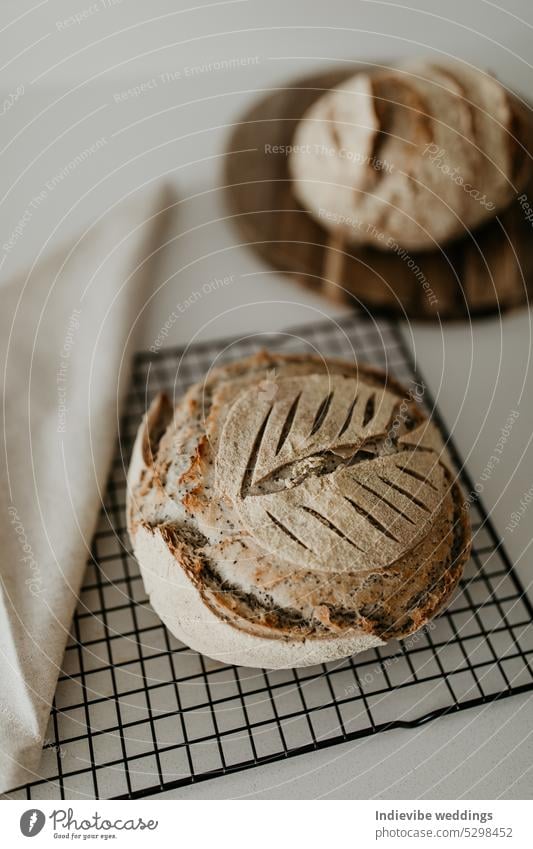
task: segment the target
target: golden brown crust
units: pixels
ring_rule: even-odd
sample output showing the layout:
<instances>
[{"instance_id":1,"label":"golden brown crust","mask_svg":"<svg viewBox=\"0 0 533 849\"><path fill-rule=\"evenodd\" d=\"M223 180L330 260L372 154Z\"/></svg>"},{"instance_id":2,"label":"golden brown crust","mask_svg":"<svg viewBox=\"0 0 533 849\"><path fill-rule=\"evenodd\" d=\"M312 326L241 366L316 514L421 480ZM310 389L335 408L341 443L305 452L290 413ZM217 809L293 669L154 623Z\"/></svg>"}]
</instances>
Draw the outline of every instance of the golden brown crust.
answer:
<instances>
[{"instance_id":1,"label":"golden brown crust","mask_svg":"<svg viewBox=\"0 0 533 849\"><path fill-rule=\"evenodd\" d=\"M142 450L142 456L145 463L148 466L152 465L161 438L172 417L173 409L167 394L161 394L157 396L155 403L150 408L143 435Z\"/></svg>"}]
</instances>

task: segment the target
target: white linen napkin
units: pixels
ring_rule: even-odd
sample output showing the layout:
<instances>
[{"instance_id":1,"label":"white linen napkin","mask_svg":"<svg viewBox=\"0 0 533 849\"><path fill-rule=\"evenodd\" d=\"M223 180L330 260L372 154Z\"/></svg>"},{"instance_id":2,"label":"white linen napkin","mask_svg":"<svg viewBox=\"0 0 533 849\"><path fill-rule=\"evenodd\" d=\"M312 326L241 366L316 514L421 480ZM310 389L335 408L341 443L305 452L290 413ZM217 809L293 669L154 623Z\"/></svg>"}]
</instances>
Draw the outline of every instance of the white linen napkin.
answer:
<instances>
[{"instance_id":1,"label":"white linen napkin","mask_svg":"<svg viewBox=\"0 0 533 849\"><path fill-rule=\"evenodd\" d=\"M70 625L80 587L116 437L121 389L127 382L130 343L143 308L152 291L150 277L172 203L168 190L160 187L134 194L109 210L72 245L35 263L30 272L0 287L0 359L3 393L3 438L0 477L0 792L37 779L42 745Z\"/></svg>"}]
</instances>

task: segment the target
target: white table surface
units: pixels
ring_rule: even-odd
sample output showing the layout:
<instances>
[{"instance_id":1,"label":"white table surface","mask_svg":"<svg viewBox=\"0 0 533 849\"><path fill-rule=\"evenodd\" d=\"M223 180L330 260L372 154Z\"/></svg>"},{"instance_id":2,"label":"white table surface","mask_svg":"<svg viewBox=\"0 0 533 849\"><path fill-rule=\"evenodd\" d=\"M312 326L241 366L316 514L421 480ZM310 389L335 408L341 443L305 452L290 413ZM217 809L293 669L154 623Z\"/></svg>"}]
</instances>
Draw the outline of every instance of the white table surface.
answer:
<instances>
[{"instance_id":1,"label":"white table surface","mask_svg":"<svg viewBox=\"0 0 533 849\"><path fill-rule=\"evenodd\" d=\"M89 224L122 196L153 180L165 179L174 185L179 196L173 242L165 252L153 293L148 293L139 334L139 348L151 345L171 312L206 282L232 276L232 280L187 307L168 335L168 345L241 333L261 333L342 313L267 269L249 250L241 246L220 195L220 155L232 122L260 90L311 69L356 57L362 60L415 54L456 55L495 71L504 82L526 92L531 86L533 8L527 0L457 2L413 0L410 4L372 0L329 0L325 4L247 1L201 4L155 0L148 5L130 0L4 2L0 18L3 93L24 92L0 117L0 229L3 245L23 215L27 222L13 249L0 251L2 277L33 262L39 254ZM521 798L532 795L531 695L517 697L439 720L414 731L396 731L164 794L176 798L252 797ZM502 319L448 327L411 325L402 329L476 482L480 479L511 411L519 410L498 465L484 484L483 497L525 585L532 585L531 510L511 534L505 528L533 481L531 331L528 311ZM88 148L82 161L51 190L46 183ZM144 83L141 93L123 93ZM78 21L64 23L74 13L81 15Z\"/></svg>"}]
</instances>

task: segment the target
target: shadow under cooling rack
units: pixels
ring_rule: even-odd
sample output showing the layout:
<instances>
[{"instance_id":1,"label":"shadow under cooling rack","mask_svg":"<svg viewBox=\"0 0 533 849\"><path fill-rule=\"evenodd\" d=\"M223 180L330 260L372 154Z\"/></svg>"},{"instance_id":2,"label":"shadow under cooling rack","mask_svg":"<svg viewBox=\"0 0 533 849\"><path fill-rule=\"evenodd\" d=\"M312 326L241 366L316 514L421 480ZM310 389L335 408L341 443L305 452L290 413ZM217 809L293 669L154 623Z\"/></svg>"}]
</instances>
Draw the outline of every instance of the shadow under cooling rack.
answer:
<instances>
[{"instance_id":1,"label":"shadow under cooling rack","mask_svg":"<svg viewBox=\"0 0 533 849\"><path fill-rule=\"evenodd\" d=\"M417 726L441 715L533 689L533 611L490 520L479 502L472 507L474 549L458 592L447 611L421 631L402 641L337 662L298 670L270 671L228 666L203 657L178 642L161 623L147 601L137 565L131 554L124 521L125 472L136 428L150 398L161 389L177 395L216 363L250 354L257 349L256 340L203 344L184 351L168 350L137 355L118 446L80 600L57 689L40 770L41 778L10 795L24 799L140 797L394 728ZM263 346L287 352L314 348L327 356L354 357L384 367L408 385L418 379L398 331L387 321L372 322L356 314L343 322L310 326L259 340ZM451 442L447 442L458 469L463 466ZM462 469L464 489L471 492L473 484ZM434 408L427 390L424 403Z\"/></svg>"}]
</instances>

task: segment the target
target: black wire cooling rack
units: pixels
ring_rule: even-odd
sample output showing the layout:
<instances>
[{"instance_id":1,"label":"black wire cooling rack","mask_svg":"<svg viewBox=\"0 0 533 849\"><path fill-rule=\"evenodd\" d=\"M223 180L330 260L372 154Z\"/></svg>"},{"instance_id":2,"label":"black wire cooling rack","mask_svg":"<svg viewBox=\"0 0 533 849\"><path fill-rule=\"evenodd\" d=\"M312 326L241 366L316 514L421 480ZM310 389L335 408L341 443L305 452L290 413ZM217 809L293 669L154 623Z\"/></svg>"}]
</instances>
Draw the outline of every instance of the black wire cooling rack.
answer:
<instances>
[{"instance_id":1,"label":"black wire cooling rack","mask_svg":"<svg viewBox=\"0 0 533 849\"><path fill-rule=\"evenodd\" d=\"M305 327L291 333L199 345L185 351L169 350L136 355L131 391L87 572L56 692L40 769L41 778L10 795L23 798L137 798L394 728L416 727L438 716L533 689L533 611L492 524L479 501L471 506L474 537L473 553L460 588L447 612L411 637L342 661L310 668L272 672L225 665L201 656L178 642L161 623L148 604L137 565L130 552L124 517L125 469L138 423L151 396L163 389L177 395L215 364L246 355L261 347L287 351L314 349L326 355L352 357L387 368L407 385L419 380L396 326L384 321L375 322L356 314L345 321ZM424 399L446 435L427 389ZM465 491L472 492L472 480L461 470ZM458 468L462 465L451 440L448 447Z\"/></svg>"}]
</instances>

